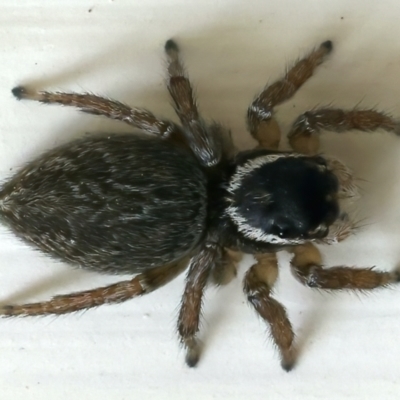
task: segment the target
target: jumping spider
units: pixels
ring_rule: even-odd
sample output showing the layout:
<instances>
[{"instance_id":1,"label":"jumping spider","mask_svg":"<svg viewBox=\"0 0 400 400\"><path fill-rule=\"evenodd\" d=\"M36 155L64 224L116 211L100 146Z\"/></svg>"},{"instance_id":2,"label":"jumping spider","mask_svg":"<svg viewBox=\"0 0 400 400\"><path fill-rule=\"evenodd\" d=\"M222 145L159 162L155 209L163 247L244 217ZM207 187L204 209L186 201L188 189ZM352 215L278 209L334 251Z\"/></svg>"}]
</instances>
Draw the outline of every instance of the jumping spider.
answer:
<instances>
[{"instance_id":1,"label":"jumping spider","mask_svg":"<svg viewBox=\"0 0 400 400\"><path fill-rule=\"evenodd\" d=\"M0 191L0 218L17 235L49 255L77 266L111 274L137 274L134 278L104 287L55 297L48 301L19 305L4 305L0 310L4 316L31 316L68 313L110 303L119 303L150 292L167 283L188 267L186 282L178 322L179 337L187 352L186 363L195 367L201 354L197 337L204 289L210 280L220 285L234 275L240 252L252 253L257 261L246 273L243 287L248 300L269 326L272 337L279 350L283 368L290 371L295 362L294 335L284 307L270 295L278 274L276 251L286 248L293 253L291 265L295 277L306 286L322 289L371 289L399 281L395 272L382 272L369 268L353 269L342 266L324 269L315 242L341 241L355 228L350 220L343 218L338 199L353 193L355 185L350 171L338 161L317 155L319 130L324 129L340 132L355 129L368 131L380 128L396 132L399 126L392 118L374 110L343 111L338 109L322 108L304 113L295 122L289 134L289 142L295 152L279 152L280 130L273 116L274 107L289 99L307 80L332 49L332 42L326 41L287 71L283 78L266 87L253 101L247 112L248 130L260 145L254 150L235 152L228 130L216 123L206 124L199 114L190 82L180 60L178 46L170 39L165 46L168 62L168 89L181 125L157 118L147 110L131 108L119 102L89 94L39 92L16 86L12 91L16 98L75 107L85 112L123 121L144 132L136 134L96 135L76 140L47 152L20 170Z\"/></svg>"}]
</instances>

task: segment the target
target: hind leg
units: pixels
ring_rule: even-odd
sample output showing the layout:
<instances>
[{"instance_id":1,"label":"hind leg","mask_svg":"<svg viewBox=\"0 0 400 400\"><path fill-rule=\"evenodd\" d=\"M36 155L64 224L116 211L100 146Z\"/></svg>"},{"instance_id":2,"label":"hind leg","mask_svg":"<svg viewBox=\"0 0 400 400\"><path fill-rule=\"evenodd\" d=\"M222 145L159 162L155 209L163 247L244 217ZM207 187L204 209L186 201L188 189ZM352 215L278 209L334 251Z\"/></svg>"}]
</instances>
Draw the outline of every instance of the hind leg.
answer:
<instances>
[{"instance_id":1,"label":"hind leg","mask_svg":"<svg viewBox=\"0 0 400 400\"><path fill-rule=\"evenodd\" d=\"M173 279L186 268L188 260L186 259L178 263L160 267L141 273L131 280L120 282L107 286L90 290L63 295L59 295L54 297L48 301L18 305L6 305L0 306L0 314L8 317L21 316L40 316L52 314L62 314L71 313L76 311L85 310L105 304L120 303L151 292L166 284Z\"/></svg>"},{"instance_id":2,"label":"hind leg","mask_svg":"<svg viewBox=\"0 0 400 400\"><path fill-rule=\"evenodd\" d=\"M95 115L101 115L111 119L118 120L140 129L148 133L159 136L163 138L171 138L176 140L183 141L180 137L184 135L178 126L169 121L157 119L151 112L144 109L132 108L120 102L87 93L80 94L76 93L51 92L43 91L33 91L23 87L17 87L12 90L13 95L19 100L24 100L24 99L37 101L46 104L56 104L78 108L81 111Z\"/></svg>"}]
</instances>

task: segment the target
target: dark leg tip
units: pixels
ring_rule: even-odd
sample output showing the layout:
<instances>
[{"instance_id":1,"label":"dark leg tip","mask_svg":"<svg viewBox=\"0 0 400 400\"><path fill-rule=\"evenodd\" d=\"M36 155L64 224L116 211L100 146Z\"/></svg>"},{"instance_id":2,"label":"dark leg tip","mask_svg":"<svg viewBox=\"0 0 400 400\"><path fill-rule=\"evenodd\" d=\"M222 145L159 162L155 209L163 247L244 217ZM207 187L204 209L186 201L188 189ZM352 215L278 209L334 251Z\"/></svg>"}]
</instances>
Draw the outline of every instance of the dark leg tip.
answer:
<instances>
[{"instance_id":1,"label":"dark leg tip","mask_svg":"<svg viewBox=\"0 0 400 400\"><path fill-rule=\"evenodd\" d=\"M201 343L193 337L192 337L185 339L186 355L185 360L187 365L192 368L196 366L198 363L200 358L201 350Z\"/></svg>"},{"instance_id":2,"label":"dark leg tip","mask_svg":"<svg viewBox=\"0 0 400 400\"><path fill-rule=\"evenodd\" d=\"M0 307L0 315L3 317L9 317L14 315L14 311L15 307L12 305L4 305Z\"/></svg>"},{"instance_id":3,"label":"dark leg tip","mask_svg":"<svg viewBox=\"0 0 400 400\"><path fill-rule=\"evenodd\" d=\"M329 53L332 51L333 47L333 45L332 41L329 40L324 42L321 45L321 47L324 47L327 51Z\"/></svg>"},{"instance_id":4,"label":"dark leg tip","mask_svg":"<svg viewBox=\"0 0 400 400\"><path fill-rule=\"evenodd\" d=\"M15 98L19 100L23 98L25 93L26 93L26 89L25 88L21 86L16 86L18 87L13 88L11 92L15 97Z\"/></svg>"},{"instance_id":5,"label":"dark leg tip","mask_svg":"<svg viewBox=\"0 0 400 400\"><path fill-rule=\"evenodd\" d=\"M399 283L400 281L400 270L398 269L392 272L392 282L395 283Z\"/></svg>"},{"instance_id":6,"label":"dark leg tip","mask_svg":"<svg viewBox=\"0 0 400 400\"><path fill-rule=\"evenodd\" d=\"M283 362L282 361L281 366L286 372L290 372L295 366L295 362L293 361L289 362Z\"/></svg>"},{"instance_id":7,"label":"dark leg tip","mask_svg":"<svg viewBox=\"0 0 400 400\"><path fill-rule=\"evenodd\" d=\"M199 361L199 355L197 354L192 354L188 353L185 360L188 367L192 368L196 367Z\"/></svg>"},{"instance_id":8,"label":"dark leg tip","mask_svg":"<svg viewBox=\"0 0 400 400\"><path fill-rule=\"evenodd\" d=\"M281 366L286 372L290 372L294 367L296 363L296 350L292 347L286 351L283 352L281 362Z\"/></svg>"},{"instance_id":9,"label":"dark leg tip","mask_svg":"<svg viewBox=\"0 0 400 400\"><path fill-rule=\"evenodd\" d=\"M171 40L167 40L167 42L165 44L165 50L167 53L171 51L179 52L179 48L178 46L174 40L170 39Z\"/></svg>"}]
</instances>

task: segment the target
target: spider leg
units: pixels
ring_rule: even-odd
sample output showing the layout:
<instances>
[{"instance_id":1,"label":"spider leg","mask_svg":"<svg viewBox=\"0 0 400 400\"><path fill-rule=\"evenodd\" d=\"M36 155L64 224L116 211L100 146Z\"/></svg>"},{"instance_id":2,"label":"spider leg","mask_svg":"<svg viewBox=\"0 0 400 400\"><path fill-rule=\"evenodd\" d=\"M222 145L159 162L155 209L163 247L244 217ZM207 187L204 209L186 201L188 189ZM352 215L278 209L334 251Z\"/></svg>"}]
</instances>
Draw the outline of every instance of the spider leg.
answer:
<instances>
[{"instance_id":1,"label":"spider leg","mask_svg":"<svg viewBox=\"0 0 400 400\"><path fill-rule=\"evenodd\" d=\"M40 316L52 314L64 314L96 307L105 304L116 303L120 303L151 292L164 285L173 279L187 267L188 258L178 263L154 268L138 275L130 281L123 281L107 286L90 290L63 295L59 295L54 297L48 301L18 305L6 305L0 306L0 314L8 317L23 316Z\"/></svg>"},{"instance_id":2,"label":"spider leg","mask_svg":"<svg viewBox=\"0 0 400 400\"><path fill-rule=\"evenodd\" d=\"M186 350L186 362L189 367L194 367L198 363L200 355L201 347L196 336L199 329L201 310L203 295L211 271L216 263L221 257L221 250L219 246L212 244L206 244L203 248L197 255L193 256L190 262L190 267L186 279L186 283L178 319L178 331L180 339Z\"/></svg>"},{"instance_id":3,"label":"spider leg","mask_svg":"<svg viewBox=\"0 0 400 400\"><path fill-rule=\"evenodd\" d=\"M359 187L356 182L353 173L350 168L349 168L339 160L332 157L325 157L328 167L338 180L339 187L338 190L338 199L342 200L347 199L353 200L358 198L359 194ZM340 242L344 240L352 234L356 232L359 227L358 225L359 221L355 220L354 216L350 215L346 212L342 212L336 220L330 227L328 236L325 238L320 240L321 243L331 244Z\"/></svg>"},{"instance_id":4,"label":"spider leg","mask_svg":"<svg viewBox=\"0 0 400 400\"><path fill-rule=\"evenodd\" d=\"M357 222L352 219L348 213L342 212L333 224L329 227L329 231L328 235L324 238L320 239L315 242L322 244L335 244L343 241L356 232L359 227Z\"/></svg>"},{"instance_id":5,"label":"spider leg","mask_svg":"<svg viewBox=\"0 0 400 400\"><path fill-rule=\"evenodd\" d=\"M278 274L277 258L275 253L269 254L255 255L257 262L247 272L244 281L244 291L247 296L248 301L252 304L258 314L269 324L271 335L280 352L282 368L289 372L293 367L295 362L294 335L291 324L288 318L284 307L277 301L271 297L271 290L277 278Z\"/></svg>"},{"instance_id":6,"label":"spider leg","mask_svg":"<svg viewBox=\"0 0 400 400\"><path fill-rule=\"evenodd\" d=\"M338 179L339 186L339 190L338 194L339 198L354 198L358 197L359 193L359 189L356 183L354 178L353 171L339 160L333 157L328 157L324 156L328 167Z\"/></svg>"},{"instance_id":7,"label":"spider leg","mask_svg":"<svg viewBox=\"0 0 400 400\"><path fill-rule=\"evenodd\" d=\"M259 143L261 147L272 149L277 149L279 145L281 133L278 125L273 116L274 107L282 103L292 97L296 92L312 75L317 66L322 63L326 55L330 53L332 49L332 41L326 41L320 45L320 47L310 53L304 58L300 60L291 68L287 72L283 78L269 85L257 96L248 109L247 116L247 122L248 128L251 134Z\"/></svg>"},{"instance_id":8,"label":"spider leg","mask_svg":"<svg viewBox=\"0 0 400 400\"><path fill-rule=\"evenodd\" d=\"M184 133L191 148L196 156L202 164L209 167L215 165L221 159L222 151L221 144L219 138L209 130L199 114L192 86L179 57L179 49L176 43L172 40L168 40L165 45L165 50L167 55L168 69L168 73L167 86L174 103L175 110L184 128Z\"/></svg>"},{"instance_id":9,"label":"spider leg","mask_svg":"<svg viewBox=\"0 0 400 400\"><path fill-rule=\"evenodd\" d=\"M171 122L164 120L157 119L152 113L144 109L132 108L120 102L87 93L80 94L76 93L71 93L39 91L31 91L24 87L17 87L11 90L13 94L18 100L25 99L38 101L47 104L57 104L75 107L86 113L105 116L111 119L122 121L130 125L140 129L148 133L159 136L163 138L179 139L182 134L180 128Z\"/></svg>"},{"instance_id":10,"label":"spider leg","mask_svg":"<svg viewBox=\"0 0 400 400\"><path fill-rule=\"evenodd\" d=\"M232 281L236 277L237 273L237 267L243 257L243 253L226 248L222 250L222 256L221 261L215 264L210 276L210 280L217 286L225 285Z\"/></svg>"},{"instance_id":11,"label":"spider leg","mask_svg":"<svg viewBox=\"0 0 400 400\"><path fill-rule=\"evenodd\" d=\"M400 275L398 271L390 272L377 271L372 268L354 268L343 266L332 267L327 269L322 267L322 261L320 252L311 242L304 245L298 246L291 249L294 254L291 264L292 270L296 278L304 285L313 288L336 290L344 289L359 290L369 290L395 283L400 281Z\"/></svg>"},{"instance_id":12,"label":"spider leg","mask_svg":"<svg viewBox=\"0 0 400 400\"><path fill-rule=\"evenodd\" d=\"M373 131L378 129L382 129L400 135L400 123L387 114L372 109L366 110L355 110L345 111L340 109L328 108L320 108L305 113L299 116L294 123L288 135L290 146L297 152L313 155L318 152L319 142L319 137L318 135L321 130L328 130L339 133L346 132L350 130Z\"/></svg>"}]
</instances>

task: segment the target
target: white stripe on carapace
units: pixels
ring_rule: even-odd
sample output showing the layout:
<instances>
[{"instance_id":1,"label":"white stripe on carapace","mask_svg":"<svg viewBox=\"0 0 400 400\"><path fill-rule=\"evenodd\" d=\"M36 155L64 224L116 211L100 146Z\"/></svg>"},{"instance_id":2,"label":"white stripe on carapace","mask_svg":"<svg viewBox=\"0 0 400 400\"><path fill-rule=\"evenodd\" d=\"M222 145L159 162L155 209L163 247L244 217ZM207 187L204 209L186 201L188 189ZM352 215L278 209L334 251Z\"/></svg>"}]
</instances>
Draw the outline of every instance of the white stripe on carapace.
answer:
<instances>
[{"instance_id":1,"label":"white stripe on carapace","mask_svg":"<svg viewBox=\"0 0 400 400\"><path fill-rule=\"evenodd\" d=\"M293 245L302 244L307 241L303 239L285 239L273 234L269 234L265 233L262 229L254 227L248 224L245 218L239 214L237 207L230 206L225 210L231 219L235 224L240 232L247 238L266 243L281 245Z\"/></svg>"},{"instance_id":2,"label":"white stripe on carapace","mask_svg":"<svg viewBox=\"0 0 400 400\"><path fill-rule=\"evenodd\" d=\"M229 183L228 190L232 194L241 186L241 182L245 176L249 175L253 171L265 165L276 161L281 158L294 157L304 157L304 155L296 153L281 153L279 154L271 154L258 157L250 160L243 165L238 167L236 171L232 176Z\"/></svg>"},{"instance_id":3,"label":"white stripe on carapace","mask_svg":"<svg viewBox=\"0 0 400 400\"><path fill-rule=\"evenodd\" d=\"M268 243L282 245L293 245L305 243L305 240L299 239L288 239L282 238L276 235L265 233L262 229L251 226L243 216L239 214L239 209L234 206L229 206L226 210L227 214L237 227L239 231L247 238ZM243 179L255 170L267 164L274 162L280 158L293 157L304 157L304 155L296 153L280 153L278 154L271 154L258 157L250 160L243 165L239 166L229 182L228 190L232 195L241 185Z\"/></svg>"}]
</instances>

